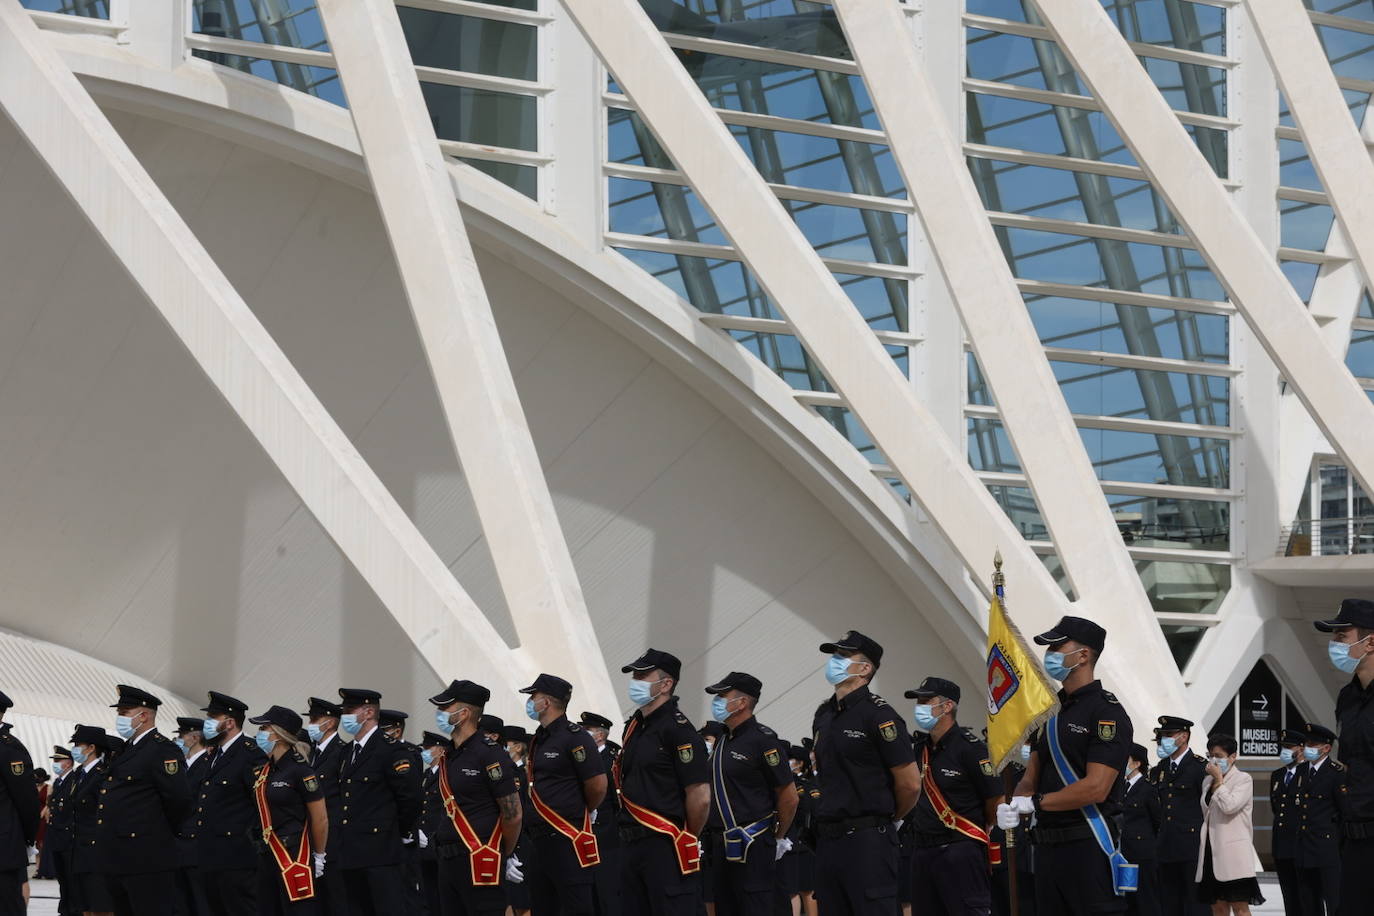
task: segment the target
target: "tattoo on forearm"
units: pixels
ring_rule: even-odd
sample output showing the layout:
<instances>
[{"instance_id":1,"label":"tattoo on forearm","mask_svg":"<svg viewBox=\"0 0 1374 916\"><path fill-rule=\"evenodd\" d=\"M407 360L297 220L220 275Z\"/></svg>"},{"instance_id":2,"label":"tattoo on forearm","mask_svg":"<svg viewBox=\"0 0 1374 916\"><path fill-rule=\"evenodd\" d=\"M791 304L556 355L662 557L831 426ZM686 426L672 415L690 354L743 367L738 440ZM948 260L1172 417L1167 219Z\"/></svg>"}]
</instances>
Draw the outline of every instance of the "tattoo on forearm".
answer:
<instances>
[{"instance_id":1,"label":"tattoo on forearm","mask_svg":"<svg viewBox=\"0 0 1374 916\"><path fill-rule=\"evenodd\" d=\"M497 799L501 818L505 821L511 821L520 816L520 804L518 795L512 794Z\"/></svg>"}]
</instances>

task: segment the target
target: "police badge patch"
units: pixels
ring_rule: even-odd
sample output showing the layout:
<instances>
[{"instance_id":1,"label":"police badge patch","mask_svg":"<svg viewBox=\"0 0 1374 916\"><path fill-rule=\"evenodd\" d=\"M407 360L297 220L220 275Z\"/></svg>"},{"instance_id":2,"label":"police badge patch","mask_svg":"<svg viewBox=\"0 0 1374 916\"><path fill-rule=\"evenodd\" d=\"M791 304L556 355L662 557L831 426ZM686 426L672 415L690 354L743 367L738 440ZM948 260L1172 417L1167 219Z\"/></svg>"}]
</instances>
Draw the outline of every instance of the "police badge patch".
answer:
<instances>
[{"instance_id":1,"label":"police badge patch","mask_svg":"<svg viewBox=\"0 0 1374 916\"><path fill-rule=\"evenodd\" d=\"M172 759L168 760L164 760L164 771L169 775L176 775L180 770L180 761L176 759Z\"/></svg>"},{"instance_id":2,"label":"police badge patch","mask_svg":"<svg viewBox=\"0 0 1374 916\"><path fill-rule=\"evenodd\" d=\"M500 781L503 775L501 763L493 763L487 766L486 771L488 776L491 781L496 782Z\"/></svg>"},{"instance_id":3,"label":"police badge patch","mask_svg":"<svg viewBox=\"0 0 1374 916\"><path fill-rule=\"evenodd\" d=\"M410 760L406 759L396 761L393 765L393 770L397 773L406 773L410 770L412 765Z\"/></svg>"},{"instance_id":4,"label":"police badge patch","mask_svg":"<svg viewBox=\"0 0 1374 916\"><path fill-rule=\"evenodd\" d=\"M984 775L991 777L996 775L993 765L989 759L982 759L980 762L980 768Z\"/></svg>"},{"instance_id":5,"label":"police badge patch","mask_svg":"<svg viewBox=\"0 0 1374 916\"><path fill-rule=\"evenodd\" d=\"M765 754L765 761L768 766L775 767L779 765L781 761L780 752L776 749L770 749Z\"/></svg>"},{"instance_id":6,"label":"police badge patch","mask_svg":"<svg viewBox=\"0 0 1374 916\"><path fill-rule=\"evenodd\" d=\"M677 751L679 759L682 763L690 763L694 757L694 750L692 744L685 744L678 747Z\"/></svg>"},{"instance_id":7,"label":"police badge patch","mask_svg":"<svg viewBox=\"0 0 1374 916\"><path fill-rule=\"evenodd\" d=\"M895 726L895 721L890 720L879 725L879 733L883 739L890 742L895 740L897 736L897 730Z\"/></svg>"},{"instance_id":8,"label":"police badge patch","mask_svg":"<svg viewBox=\"0 0 1374 916\"><path fill-rule=\"evenodd\" d=\"M1115 720L1099 720L1097 724L1097 734L1100 740L1109 742L1115 739L1117 731Z\"/></svg>"},{"instance_id":9,"label":"police badge patch","mask_svg":"<svg viewBox=\"0 0 1374 916\"><path fill-rule=\"evenodd\" d=\"M584 747L579 746L572 748L572 756L575 762L580 763L584 762L586 758L586 751Z\"/></svg>"},{"instance_id":10,"label":"police badge patch","mask_svg":"<svg viewBox=\"0 0 1374 916\"><path fill-rule=\"evenodd\" d=\"M303 783L306 790L311 793L318 791L318 780L316 776L312 775L304 778Z\"/></svg>"},{"instance_id":11,"label":"police badge patch","mask_svg":"<svg viewBox=\"0 0 1374 916\"><path fill-rule=\"evenodd\" d=\"M21 761L15 761L10 764L12 774L15 776L23 776L26 769L25 764Z\"/></svg>"}]
</instances>

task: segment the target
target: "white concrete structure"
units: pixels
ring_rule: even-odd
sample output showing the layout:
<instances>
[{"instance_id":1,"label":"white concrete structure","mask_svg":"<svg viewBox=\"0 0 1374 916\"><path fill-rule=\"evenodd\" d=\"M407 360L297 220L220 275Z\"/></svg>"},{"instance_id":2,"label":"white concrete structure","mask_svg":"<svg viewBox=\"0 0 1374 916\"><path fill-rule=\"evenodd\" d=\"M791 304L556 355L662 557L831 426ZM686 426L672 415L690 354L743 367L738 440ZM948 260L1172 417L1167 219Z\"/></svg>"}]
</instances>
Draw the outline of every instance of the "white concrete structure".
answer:
<instances>
[{"instance_id":1,"label":"white concrete structure","mask_svg":"<svg viewBox=\"0 0 1374 916\"><path fill-rule=\"evenodd\" d=\"M427 722L423 698L453 676L489 683L497 714L520 716L519 682L548 669L579 685L573 708L624 713L619 666L651 644L683 657L685 708L702 718L706 679L744 668L765 681L763 718L796 740L825 692L817 643L855 627L888 646L878 689L892 697L929 672L982 684L986 581L995 549L1006 557L1011 612L1027 632L1077 612L1110 629L1103 673L1144 731L1162 711L1238 729L1232 698L1262 660L1297 715L1326 719L1337 680L1308 621L1346 594L1374 594L1374 506L1358 481L1374 477L1374 306L1361 296L1369 246L1369 132L1359 126L1374 83L1374 27L1321 0L1308 3L1313 35L1291 28L1300 2L1025 0L357 0L0 0L0 509L0 623L16 646L53 644L141 679L185 706L213 687L261 706L368 684ZM35 691L16 713L73 721L78 713ZM35 649L28 680L63 682L56 655Z\"/></svg>"}]
</instances>

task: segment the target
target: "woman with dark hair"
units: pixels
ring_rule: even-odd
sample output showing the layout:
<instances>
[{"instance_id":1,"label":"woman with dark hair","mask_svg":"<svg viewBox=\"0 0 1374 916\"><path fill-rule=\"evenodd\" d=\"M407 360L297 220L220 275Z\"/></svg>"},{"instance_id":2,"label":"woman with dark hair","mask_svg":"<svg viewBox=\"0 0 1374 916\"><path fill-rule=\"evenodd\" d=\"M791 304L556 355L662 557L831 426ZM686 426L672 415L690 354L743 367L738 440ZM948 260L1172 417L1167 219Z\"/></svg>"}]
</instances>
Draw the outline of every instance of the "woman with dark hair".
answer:
<instances>
[{"instance_id":1,"label":"woman with dark hair","mask_svg":"<svg viewBox=\"0 0 1374 916\"><path fill-rule=\"evenodd\" d=\"M96 836L100 822L100 789L109 767L110 757L117 739L95 726L78 725L70 740L75 768L70 778L77 779L68 803L73 814L72 823L74 848L71 857L70 902L71 911L89 915L113 913L113 900L107 883L104 864L96 845Z\"/></svg>"},{"instance_id":2,"label":"woman with dark hair","mask_svg":"<svg viewBox=\"0 0 1374 916\"><path fill-rule=\"evenodd\" d=\"M1235 766L1238 748L1236 740L1231 735L1215 734L1208 738L1209 759L1202 787L1204 818L1196 877L1200 902L1211 904L1213 916L1250 916L1250 906L1264 903L1254 871L1255 854L1252 828L1253 778Z\"/></svg>"}]
</instances>

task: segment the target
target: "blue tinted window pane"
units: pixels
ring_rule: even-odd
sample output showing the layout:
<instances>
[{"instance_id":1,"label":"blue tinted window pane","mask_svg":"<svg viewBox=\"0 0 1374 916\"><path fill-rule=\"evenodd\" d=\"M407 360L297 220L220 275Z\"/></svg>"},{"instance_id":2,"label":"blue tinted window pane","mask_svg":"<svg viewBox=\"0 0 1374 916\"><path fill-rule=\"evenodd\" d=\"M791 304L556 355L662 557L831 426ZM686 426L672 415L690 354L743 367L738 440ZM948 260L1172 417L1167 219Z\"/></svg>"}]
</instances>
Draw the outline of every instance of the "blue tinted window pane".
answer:
<instances>
[{"instance_id":1,"label":"blue tinted window pane","mask_svg":"<svg viewBox=\"0 0 1374 916\"><path fill-rule=\"evenodd\" d=\"M1370 97L1367 92L1351 89L1343 89L1342 94L1357 126L1362 126L1368 107ZM1291 127L1296 126L1282 93L1280 93L1280 101L1279 122L1281 126Z\"/></svg>"},{"instance_id":2,"label":"blue tinted window pane","mask_svg":"<svg viewBox=\"0 0 1374 916\"><path fill-rule=\"evenodd\" d=\"M715 108L770 115L808 121L874 129L881 127L862 80L857 76L707 53L679 51L678 58Z\"/></svg>"},{"instance_id":3,"label":"blue tinted window pane","mask_svg":"<svg viewBox=\"0 0 1374 916\"><path fill-rule=\"evenodd\" d=\"M1194 627L1175 625L1161 625L1161 630L1169 647L1177 668L1181 671L1185 669L1196 650L1207 630L1207 627Z\"/></svg>"},{"instance_id":4,"label":"blue tinted window pane","mask_svg":"<svg viewBox=\"0 0 1374 916\"><path fill-rule=\"evenodd\" d=\"M1050 362L1071 411L1077 414L1225 426L1229 424L1229 379L1188 373L1164 372L1062 362Z\"/></svg>"},{"instance_id":5,"label":"blue tinted window pane","mask_svg":"<svg viewBox=\"0 0 1374 916\"><path fill-rule=\"evenodd\" d=\"M1042 342L1048 346L1220 363L1229 362L1228 317L1222 316L1055 297L1027 295L1025 301Z\"/></svg>"},{"instance_id":6,"label":"blue tinted window pane","mask_svg":"<svg viewBox=\"0 0 1374 916\"><path fill-rule=\"evenodd\" d=\"M663 31L743 44L842 58L852 57L844 35L831 5L800 0L748 0L741 2L714 0L641 0L641 4L659 29Z\"/></svg>"},{"instance_id":7,"label":"blue tinted window pane","mask_svg":"<svg viewBox=\"0 0 1374 916\"><path fill-rule=\"evenodd\" d=\"M1280 265L1282 270L1303 302L1309 303L1319 269L1319 265L1295 261L1281 261Z\"/></svg>"},{"instance_id":8,"label":"blue tinted window pane","mask_svg":"<svg viewBox=\"0 0 1374 916\"><path fill-rule=\"evenodd\" d=\"M92 18L109 19L108 0L21 0L20 6L35 11L51 12Z\"/></svg>"},{"instance_id":9,"label":"blue tinted window pane","mask_svg":"<svg viewBox=\"0 0 1374 916\"><path fill-rule=\"evenodd\" d=\"M256 58L195 50L193 56L259 77L320 98L337 105L347 107L346 100L336 71L332 69L293 64Z\"/></svg>"},{"instance_id":10,"label":"blue tinted window pane","mask_svg":"<svg viewBox=\"0 0 1374 916\"><path fill-rule=\"evenodd\" d=\"M612 178L608 181L610 226L611 231L651 237L667 238L721 245L731 244L726 236L715 224L714 219L688 187Z\"/></svg>"},{"instance_id":11,"label":"blue tinted window pane","mask_svg":"<svg viewBox=\"0 0 1374 916\"><path fill-rule=\"evenodd\" d=\"M500 181L533 200L538 200L538 171L536 167L519 164L494 162L458 157L458 160Z\"/></svg>"},{"instance_id":12,"label":"blue tinted window pane","mask_svg":"<svg viewBox=\"0 0 1374 916\"><path fill-rule=\"evenodd\" d=\"M803 347L798 339L790 335L763 333L730 328L727 333L764 363L794 389L829 392L833 390L828 381Z\"/></svg>"},{"instance_id":13,"label":"blue tinted window pane","mask_svg":"<svg viewBox=\"0 0 1374 916\"><path fill-rule=\"evenodd\" d=\"M1229 504L1221 501L1178 499L1117 495L1108 495L1107 499L1127 546L1224 551L1229 549Z\"/></svg>"},{"instance_id":14,"label":"blue tinted window pane","mask_svg":"<svg viewBox=\"0 0 1374 916\"><path fill-rule=\"evenodd\" d=\"M1226 94L1227 75L1223 69L1151 58L1140 58L1153 81L1173 109L1209 115L1223 116L1227 113Z\"/></svg>"},{"instance_id":15,"label":"blue tinted window pane","mask_svg":"<svg viewBox=\"0 0 1374 916\"><path fill-rule=\"evenodd\" d=\"M1374 331L1363 329L1358 329L1353 332L1347 356L1346 363L1354 375L1363 378L1374 378Z\"/></svg>"},{"instance_id":16,"label":"blue tinted window pane","mask_svg":"<svg viewBox=\"0 0 1374 916\"><path fill-rule=\"evenodd\" d=\"M537 106L535 98L474 89L421 82L421 88L437 134L440 139L470 142L498 147L527 150L537 150Z\"/></svg>"},{"instance_id":17,"label":"blue tinted window pane","mask_svg":"<svg viewBox=\"0 0 1374 916\"><path fill-rule=\"evenodd\" d=\"M1045 541L1049 539L1048 531L1031 491L1026 488L997 485L988 485L988 490L1006 513L1013 524L1026 540L1037 541Z\"/></svg>"},{"instance_id":18,"label":"blue tinted window pane","mask_svg":"<svg viewBox=\"0 0 1374 916\"><path fill-rule=\"evenodd\" d=\"M699 309L711 313L780 320L781 315L746 266L739 262L660 253L621 248L619 252Z\"/></svg>"},{"instance_id":19,"label":"blue tinted window pane","mask_svg":"<svg viewBox=\"0 0 1374 916\"><path fill-rule=\"evenodd\" d=\"M193 4L193 31L207 35L307 49L328 50L328 44L314 0L275 0L271 4L258 0L196 0Z\"/></svg>"},{"instance_id":20,"label":"blue tinted window pane","mask_svg":"<svg viewBox=\"0 0 1374 916\"><path fill-rule=\"evenodd\" d=\"M1305 6L1311 10L1363 21L1374 21L1374 0L1303 0Z\"/></svg>"},{"instance_id":21,"label":"blue tinted window pane","mask_svg":"<svg viewBox=\"0 0 1374 916\"><path fill-rule=\"evenodd\" d=\"M1288 200L1280 200L1280 242L1282 246L1323 252L1327 245L1334 219L1334 212L1329 206Z\"/></svg>"},{"instance_id":22,"label":"blue tinted window pane","mask_svg":"<svg viewBox=\"0 0 1374 916\"><path fill-rule=\"evenodd\" d=\"M1135 565L1155 612L1160 613L1183 613L1212 614L1217 612L1230 587L1231 579L1231 567L1224 564L1185 563L1171 560L1136 560Z\"/></svg>"},{"instance_id":23,"label":"blue tinted window pane","mask_svg":"<svg viewBox=\"0 0 1374 916\"><path fill-rule=\"evenodd\" d=\"M1374 79L1374 36L1351 31L1323 26L1316 26L1317 34L1333 70L1338 77L1350 77L1366 80Z\"/></svg>"},{"instance_id":24,"label":"blue tinted window pane","mask_svg":"<svg viewBox=\"0 0 1374 916\"><path fill-rule=\"evenodd\" d=\"M1366 318L1374 318L1374 301L1367 290L1362 292L1357 313L1359 317Z\"/></svg>"},{"instance_id":25,"label":"blue tinted window pane","mask_svg":"<svg viewBox=\"0 0 1374 916\"><path fill-rule=\"evenodd\" d=\"M1121 290L1147 292L1182 297L1224 301L1227 295L1194 250L1088 238L1033 230L999 228L997 232L1014 273L1020 278L1084 286L1104 286Z\"/></svg>"},{"instance_id":26,"label":"blue tinted window pane","mask_svg":"<svg viewBox=\"0 0 1374 916\"><path fill-rule=\"evenodd\" d=\"M1301 141L1282 139L1278 140L1280 161L1280 185L1309 190L1322 190L1322 186L1316 175L1315 170L1307 154L1305 146Z\"/></svg>"},{"instance_id":27,"label":"blue tinted window pane","mask_svg":"<svg viewBox=\"0 0 1374 916\"><path fill-rule=\"evenodd\" d=\"M1216 7L1179 0L1100 0L1126 38L1132 40L1217 54L1225 54L1225 11ZM966 10L970 13L1038 24L1042 21L1030 0L966 0Z\"/></svg>"},{"instance_id":28,"label":"blue tinted window pane","mask_svg":"<svg viewBox=\"0 0 1374 916\"><path fill-rule=\"evenodd\" d=\"M1111 226L1182 234L1182 230L1166 204L1147 182L973 157L967 161L985 206L991 210Z\"/></svg>"},{"instance_id":29,"label":"blue tinted window pane","mask_svg":"<svg viewBox=\"0 0 1374 916\"><path fill-rule=\"evenodd\" d=\"M508 78L535 81L538 77L538 29L533 26L398 6L398 15L415 65L441 69L471 72Z\"/></svg>"}]
</instances>

